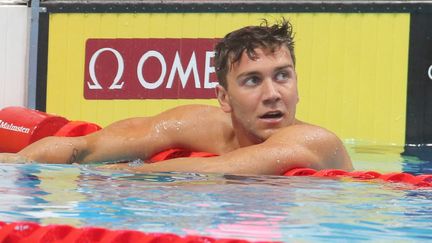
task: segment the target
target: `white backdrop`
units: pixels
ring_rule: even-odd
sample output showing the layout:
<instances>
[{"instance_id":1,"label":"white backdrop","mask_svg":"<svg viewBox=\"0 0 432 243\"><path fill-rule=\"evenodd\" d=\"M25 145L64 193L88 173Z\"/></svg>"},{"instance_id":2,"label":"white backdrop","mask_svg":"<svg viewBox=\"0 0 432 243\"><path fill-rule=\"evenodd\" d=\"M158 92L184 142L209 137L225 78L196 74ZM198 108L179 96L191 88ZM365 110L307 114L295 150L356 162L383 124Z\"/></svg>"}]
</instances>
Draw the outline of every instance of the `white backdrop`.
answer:
<instances>
[{"instance_id":1,"label":"white backdrop","mask_svg":"<svg viewBox=\"0 0 432 243\"><path fill-rule=\"evenodd\" d=\"M9 106L26 106L26 85L28 64L27 63L28 29L28 23L29 9L27 6L19 5L2 5L0 1L0 109Z\"/></svg>"}]
</instances>

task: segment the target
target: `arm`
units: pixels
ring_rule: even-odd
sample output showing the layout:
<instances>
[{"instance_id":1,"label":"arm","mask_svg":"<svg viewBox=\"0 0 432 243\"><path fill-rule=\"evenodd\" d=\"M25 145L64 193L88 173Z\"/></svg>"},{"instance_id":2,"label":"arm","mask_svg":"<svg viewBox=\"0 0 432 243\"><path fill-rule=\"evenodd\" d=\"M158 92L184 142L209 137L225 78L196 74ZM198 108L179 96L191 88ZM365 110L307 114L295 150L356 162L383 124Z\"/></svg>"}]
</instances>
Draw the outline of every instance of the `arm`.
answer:
<instances>
[{"instance_id":1,"label":"arm","mask_svg":"<svg viewBox=\"0 0 432 243\"><path fill-rule=\"evenodd\" d=\"M82 137L67 138L63 137L46 137L26 147L17 153L18 156L25 159L25 162L31 162L56 163L64 163L69 164L77 162L81 162L80 161L82 155L83 154L79 153L85 150L86 140Z\"/></svg>"},{"instance_id":2,"label":"arm","mask_svg":"<svg viewBox=\"0 0 432 243\"><path fill-rule=\"evenodd\" d=\"M333 134L321 128L315 127L308 125L299 125L286 128L274 135L264 142L260 144L241 148L217 157L203 158L180 158L152 164L147 164L137 167L130 167L126 164L113 165L105 166L105 168L124 169L140 172L150 172L173 171L215 173L244 174L264 174L281 175L291 169L298 167L307 167L316 169L335 168L347 170L352 170L352 166L351 161L342 143L339 138Z\"/></svg>"},{"instance_id":3,"label":"arm","mask_svg":"<svg viewBox=\"0 0 432 243\"><path fill-rule=\"evenodd\" d=\"M206 125L217 120L216 124L221 124L227 121L226 116L219 108L199 105L191 105L187 106L183 106L172 109L153 117L132 118L117 122L95 133L81 137L48 137L40 140L28 146L16 154L20 156L19 160L34 161L46 163L80 163L133 160L138 158L145 159L160 151L175 147L181 147L189 149L213 152L217 153L219 148L217 144L207 143L196 143L198 137L214 137L221 133L221 126L215 125L210 127ZM14 162L17 158L16 156L0 154L0 162Z\"/></svg>"},{"instance_id":4,"label":"arm","mask_svg":"<svg viewBox=\"0 0 432 243\"><path fill-rule=\"evenodd\" d=\"M85 140L80 138L47 137L36 142L28 146L17 153L0 153L0 163L28 163L33 162L56 163L70 163L79 162L79 158L80 154L78 153L83 147Z\"/></svg>"},{"instance_id":5,"label":"arm","mask_svg":"<svg viewBox=\"0 0 432 243\"><path fill-rule=\"evenodd\" d=\"M22 156L18 154L10 153L0 153L0 163L26 163L33 162L27 158Z\"/></svg>"},{"instance_id":6,"label":"arm","mask_svg":"<svg viewBox=\"0 0 432 243\"><path fill-rule=\"evenodd\" d=\"M155 118L132 118L114 123L98 132L86 136L78 137L46 137L26 147L16 154L29 161L35 161L43 163L64 163L68 164L75 163L83 163L107 161L114 161L129 160L139 158L146 158L151 149L160 145L156 140L153 131ZM162 134L158 137L165 141L169 139L164 139L165 135ZM13 158L9 155L9 161Z\"/></svg>"}]
</instances>

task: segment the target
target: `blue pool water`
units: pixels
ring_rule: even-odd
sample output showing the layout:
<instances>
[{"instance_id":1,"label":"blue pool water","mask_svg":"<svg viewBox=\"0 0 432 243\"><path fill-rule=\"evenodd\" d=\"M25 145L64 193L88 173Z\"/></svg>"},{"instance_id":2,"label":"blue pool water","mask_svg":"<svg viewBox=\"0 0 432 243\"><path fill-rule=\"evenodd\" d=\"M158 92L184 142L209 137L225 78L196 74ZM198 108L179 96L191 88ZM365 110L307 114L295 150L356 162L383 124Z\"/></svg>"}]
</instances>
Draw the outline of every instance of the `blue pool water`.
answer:
<instances>
[{"instance_id":1,"label":"blue pool water","mask_svg":"<svg viewBox=\"0 0 432 243\"><path fill-rule=\"evenodd\" d=\"M98 170L95 166L53 165L12 165L0 164L0 220L8 222L17 221L32 221L44 224L67 224L79 227L86 226L96 226L114 229L129 229L151 232L204 235L220 238L236 238L257 241L310 242L361 242L369 240L376 242L421 242L432 239L432 189L419 189L405 184L357 181L350 179L328 179L305 177L256 176L183 173L159 173L137 174ZM348 144L350 152L357 170L372 169L383 172L408 171L415 174L430 173L431 167L427 154L415 156L411 154L400 155L400 148L392 146Z\"/></svg>"}]
</instances>

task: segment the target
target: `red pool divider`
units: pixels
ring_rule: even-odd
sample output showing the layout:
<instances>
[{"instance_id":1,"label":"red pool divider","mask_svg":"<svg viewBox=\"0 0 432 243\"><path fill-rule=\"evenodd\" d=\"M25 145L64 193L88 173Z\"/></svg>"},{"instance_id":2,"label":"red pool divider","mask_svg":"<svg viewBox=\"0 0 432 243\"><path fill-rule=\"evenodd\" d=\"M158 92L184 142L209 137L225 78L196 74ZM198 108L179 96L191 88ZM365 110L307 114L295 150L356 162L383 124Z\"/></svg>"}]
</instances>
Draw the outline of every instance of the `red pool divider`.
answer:
<instances>
[{"instance_id":1,"label":"red pool divider","mask_svg":"<svg viewBox=\"0 0 432 243\"><path fill-rule=\"evenodd\" d=\"M16 153L25 147L45 137L50 136L73 137L86 135L97 131L101 129L99 125L92 123L81 121L70 121L63 117L43 112L22 107L7 107L0 110L0 152Z\"/></svg>"},{"instance_id":2,"label":"red pool divider","mask_svg":"<svg viewBox=\"0 0 432 243\"><path fill-rule=\"evenodd\" d=\"M248 243L251 241L236 239L219 239L203 236L194 236L190 235L184 236L180 236L168 233L147 233L131 230L112 230L104 228L92 227L77 228L67 225L53 225L43 226L33 222L20 222L6 223L0 221L0 242L15 243L102 243Z\"/></svg>"},{"instance_id":3,"label":"red pool divider","mask_svg":"<svg viewBox=\"0 0 432 243\"><path fill-rule=\"evenodd\" d=\"M416 176L403 172L396 172L383 174L373 171L353 171L349 172L338 169L324 169L319 171L309 168L295 168L284 173L284 176L302 176L325 177L329 178L346 177L362 180L371 180L376 179L388 182L405 183L413 185L417 187L432 187L432 175L420 175ZM158 162L170 159L182 157L208 157L217 156L216 154L204 152L192 152L182 149L168 149L170 150L163 151L155 155L151 158L151 162Z\"/></svg>"},{"instance_id":4,"label":"red pool divider","mask_svg":"<svg viewBox=\"0 0 432 243\"><path fill-rule=\"evenodd\" d=\"M54 136L63 137L75 137L87 135L91 133L95 132L101 129L101 127L95 123L91 123L82 121L69 121L69 122L58 130L54 135Z\"/></svg>"},{"instance_id":5,"label":"red pool divider","mask_svg":"<svg viewBox=\"0 0 432 243\"><path fill-rule=\"evenodd\" d=\"M219 155L211 153L205 152L198 152L186 150L185 149L173 148L174 149L169 149L156 154L151 157L149 162L153 163L156 162L160 162L166 160L177 158L186 157L190 158L191 157L200 157L200 158L217 156Z\"/></svg>"},{"instance_id":6,"label":"red pool divider","mask_svg":"<svg viewBox=\"0 0 432 243\"><path fill-rule=\"evenodd\" d=\"M285 176L306 176L321 177L334 178L347 177L355 179L366 180L380 180L388 182L400 183L404 183L412 185L416 187L432 187L432 175L419 175L415 176L411 174L403 172L396 172L383 174L373 171L355 171L349 172L341 170L335 169L327 169L318 171L310 168L295 168L284 173Z\"/></svg>"},{"instance_id":7,"label":"red pool divider","mask_svg":"<svg viewBox=\"0 0 432 243\"><path fill-rule=\"evenodd\" d=\"M41 112L36 110L32 110L22 107L7 107L0 110L0 152L9 152L14 153L19 151L26 146L47 136L51 136L60 128L68 123L68 120L62 117Z\"/></svg>"}]
</instances>

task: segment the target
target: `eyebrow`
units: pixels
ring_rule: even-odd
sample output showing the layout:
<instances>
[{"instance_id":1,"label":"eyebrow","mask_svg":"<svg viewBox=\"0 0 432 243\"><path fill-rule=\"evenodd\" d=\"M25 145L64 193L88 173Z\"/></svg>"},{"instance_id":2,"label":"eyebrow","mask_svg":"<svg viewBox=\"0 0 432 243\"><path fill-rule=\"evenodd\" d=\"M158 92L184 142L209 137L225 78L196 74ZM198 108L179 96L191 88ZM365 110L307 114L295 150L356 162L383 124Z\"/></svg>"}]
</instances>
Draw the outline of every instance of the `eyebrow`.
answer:
<instances>
[{"instance_id":1,"label":"eyebrow","mask_svg":"<svg viewBox=\"0 0 432 243\"><path fill-rule=\"evenodd\" d=\"M245 77L259 75L259 72L253 71L249 72L246 72L242 73L236 77L237 80L243 78L241 77Z\"/></svg>"},{"instance_id":2,"label":"eyebrow","mask_svg":"<svg viewBox=\"0 0 432 243\"><path fill-rule=\"evenodd\" d=\"M275 70L277 71L290 68L294 69L294 66L291 64L286 64L288 65L284 65L276 68Z\"/></svg>"},{"instance_id":3,"label":"eyebrow","mask_svg":"<svg viewBox=\"0 0 432 243\"><path fill-rule=\"evenodd\" d=\"M250 72L245 72L238 75L237 75L236 79L238 79L244 77L258 75L261 73L256 71L252 71ZM279 71L285 69L291 68L294 69L294 66L291 64L286 64L288 65L283 65L275 68L275 71Z\"/></svg>"}]
</instances>

